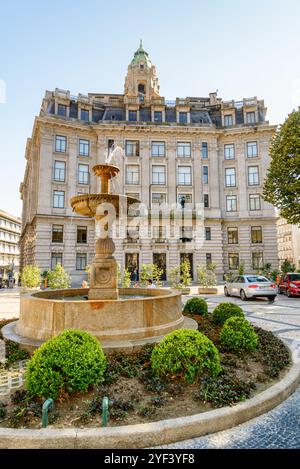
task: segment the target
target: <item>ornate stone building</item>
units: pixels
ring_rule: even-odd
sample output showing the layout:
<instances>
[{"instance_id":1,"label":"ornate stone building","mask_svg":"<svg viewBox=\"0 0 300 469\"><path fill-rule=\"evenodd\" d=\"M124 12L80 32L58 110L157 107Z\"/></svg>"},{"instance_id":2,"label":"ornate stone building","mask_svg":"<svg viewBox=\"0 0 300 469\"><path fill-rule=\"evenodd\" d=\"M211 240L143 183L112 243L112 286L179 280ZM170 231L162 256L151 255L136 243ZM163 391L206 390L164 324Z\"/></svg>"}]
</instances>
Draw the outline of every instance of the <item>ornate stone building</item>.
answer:
<instances>
[{"instance_id":1,"label":"ornate stone building","mask_svg":"<svg viewBox=\"0 0 300 469\"><path fill-rule=\"evenodd\" d=\"M176 205L190 211L194 220L197 207L202 207L203 236L201 243L196 243L193 227L179 227L179 236L170 238L164 226L149 226L148 236L133 237L131 232L125 239L116 239L116 257L121 265L139 269L142 264L155 262L163 267L166 277L170 269L186 257L190 260L195 281L198 264L216 262L219 279L229 270L236 271L240 262L244 261L247 272L252 272L264 263L270 262L275 269L278 264L275 209L261 198L262 186L269 160L268 151L270 140L275 130L265 119L266 113L264 102L256 97L239 101L224 101L214 92L207 97L187 97L169 101L161 96L155 67L141 44L129 65L125 81L124 94L91 93L74 97L64 90L46 91L39 116L35 118L32 136L27 143L26 152L27 166L20 190L23 201L23 228L21 240L21 264L36 263L45 271L60 261L71 274L75 285L85 276L84 268L92 259L94 247L94 221L74 215L68 202L73 195L99 191L96 179L90 172L93 165L103 162L114 145L122 146L126 155L122 169L122 192L140 199L154 213L159 204Z\"/></svg>"}]
</instances>

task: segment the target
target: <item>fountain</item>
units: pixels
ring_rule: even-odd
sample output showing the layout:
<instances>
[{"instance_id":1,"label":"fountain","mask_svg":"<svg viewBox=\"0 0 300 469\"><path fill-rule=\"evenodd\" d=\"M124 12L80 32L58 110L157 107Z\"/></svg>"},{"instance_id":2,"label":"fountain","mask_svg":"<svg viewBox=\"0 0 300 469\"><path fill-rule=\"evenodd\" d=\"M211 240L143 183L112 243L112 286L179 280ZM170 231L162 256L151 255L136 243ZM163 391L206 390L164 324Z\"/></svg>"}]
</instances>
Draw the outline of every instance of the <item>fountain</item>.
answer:
<instances>
[{"instance_id":1,"label":"fountain","mask_svg":"<svg viewBox=\"0 0 300 469\"><path fill-rule=\"evenodd\" d=\"M2 333L5 338L12 340L31 353L45 341L66 329L80 329L89 332L99 340L106 352L118 350L128 352L147 343L158 342L168 333L181 328L197 329L197 323L182 315L181 292L164 289L152 289L134 288L118 289L117 280L117 263L113 255L115 248L111 235L112 220L119 218L120 214L128 211L128 207L139 202L136 198L111 193L111 181L119 174L119 166L106 163L93 166L93 172L101 179L101 194L86 194L73 197L70 202L73 209L77 214L95 218L97 238L95 244L95 256L92 262L90 276L90 289L72 288L61 290L49 290L21 295L19 320L11 323L2 328Z\"/></svg>"}]
</instances>

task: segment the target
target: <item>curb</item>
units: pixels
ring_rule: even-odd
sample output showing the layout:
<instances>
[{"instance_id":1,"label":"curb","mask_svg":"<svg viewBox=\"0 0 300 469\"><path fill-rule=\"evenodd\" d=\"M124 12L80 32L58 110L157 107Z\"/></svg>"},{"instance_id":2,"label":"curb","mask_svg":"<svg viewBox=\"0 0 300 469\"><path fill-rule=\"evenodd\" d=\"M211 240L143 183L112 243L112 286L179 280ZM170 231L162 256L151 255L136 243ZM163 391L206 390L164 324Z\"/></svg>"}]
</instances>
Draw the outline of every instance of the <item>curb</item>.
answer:
<instances>
[{"instance_id":1,"label":"curb","mask_svg":"<svg viewBox=\"0 0 300 469\"><path fill-rule=\"evenodd\" d=\"M233 407L228 407L190 416L164 420L150 423L115 427L79 429L22 429L0 428L0 449L35 449L39 448L48 449L96 449L105 448L109 449L142 448L164 445L221 431L234 427L269 411L289 397L296 389L300 382L300 365L294 363L283 379L266 390L250 399Z\"/></svg>"}]
</instances>

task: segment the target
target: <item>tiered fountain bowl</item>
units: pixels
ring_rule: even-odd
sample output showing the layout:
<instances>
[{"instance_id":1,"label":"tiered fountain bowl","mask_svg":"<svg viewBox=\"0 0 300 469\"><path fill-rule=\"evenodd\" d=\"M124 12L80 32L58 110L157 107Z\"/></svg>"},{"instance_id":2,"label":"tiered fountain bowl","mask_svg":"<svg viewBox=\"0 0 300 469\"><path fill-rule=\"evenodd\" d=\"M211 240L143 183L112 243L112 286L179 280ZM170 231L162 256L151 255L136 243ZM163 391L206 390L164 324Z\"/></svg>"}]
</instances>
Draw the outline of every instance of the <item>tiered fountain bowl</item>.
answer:
<instances>
[{"instance_id":1,"label":"tiered fountain bowl","mask_svg":"<svg viewBox=\"0 0 300 469\"><path fill-rule=\"evenodd\" d=\"M183 316L182 309L181 293L167 289L147 289L135 288L117 289L117 263L113 255L115 246L110 234L110 228L106 223L95 243L95 256L91 265L89 289L75 288L60 290L46 290L30 294L21 295L19 320L2 328L2 333L6 339L12 340L31 353L45 341L68 329L79 329L89 332L99 340L106 352L120 350L128 352L147 343L158 342L168 333L180 328L197 329L196 322ZM93 171L101 180L101 194L87 194L73 197L70 202L74 211L78 214L95 218L96 226L107 214L107 203L114 208L116 219L120 214L120 208L124 205L128 208L139 200L123 195L110 194L110 182L119 172L119 168L113 165L102 164L94 166Z\"/></svg>"}]
</instances>

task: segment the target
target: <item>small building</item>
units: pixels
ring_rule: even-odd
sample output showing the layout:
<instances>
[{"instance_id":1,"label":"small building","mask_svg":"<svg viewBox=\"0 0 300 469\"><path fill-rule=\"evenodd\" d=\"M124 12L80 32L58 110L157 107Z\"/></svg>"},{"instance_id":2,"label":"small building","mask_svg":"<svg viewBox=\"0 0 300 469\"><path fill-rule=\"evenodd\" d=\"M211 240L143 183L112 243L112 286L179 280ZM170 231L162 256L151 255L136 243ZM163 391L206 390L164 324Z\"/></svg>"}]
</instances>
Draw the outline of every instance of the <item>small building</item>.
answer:
<instances>
[{"instance_id":1,"label":"small building","mask_svg":"<svg viewBox=\"0 0 300 469\"><path fill-rule=\"evenodd\" d=\"M7 213L7 212L0 210L0 283L2 287L4 284L8 285L10 279L16 278L19 272L19 242L21 231L21 219Z\"/></svg>"},{"instance_id":2,"label":"small building","mask_svg":"<svg viewBox=\"0 0 300 469\"><path fill-rule=\"evenodd\" d=\"M300 227L296 225L289 224L284 218L279 218L277 223L278 231L278 254L280 266L286 259L290 262L295 265L296 269L300 269Z\"/></svg>"}]
</instances>

